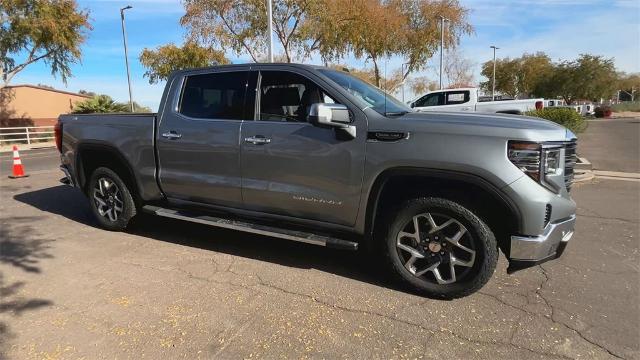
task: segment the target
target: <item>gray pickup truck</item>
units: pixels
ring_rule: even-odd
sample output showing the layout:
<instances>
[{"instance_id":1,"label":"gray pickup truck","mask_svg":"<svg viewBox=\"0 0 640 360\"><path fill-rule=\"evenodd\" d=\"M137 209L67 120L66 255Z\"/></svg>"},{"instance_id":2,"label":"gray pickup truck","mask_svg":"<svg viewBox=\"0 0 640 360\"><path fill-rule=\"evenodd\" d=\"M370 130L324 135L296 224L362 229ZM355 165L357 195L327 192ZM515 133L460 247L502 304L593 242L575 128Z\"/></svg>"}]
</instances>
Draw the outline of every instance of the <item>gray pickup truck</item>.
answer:
<instances>
[{"instance_id":1,"label":"gray pickup truck","mask_svg":"<svg viewBox=\"0 0 640 360\"><path fill-rule=\"evenodd\" d=\"M510 115L416 112L375 87L342 71L316 66L288 64L244 64L178 71L169 78L157 114L129 114L61 115L56 130L65 182L84 192L99 223L108 230L123 230L139 212L324 246L353 250L368 249L392 275L411 289L429 297L448 298L464 296L480 289L495 271L499 249L508 257L509 273L559 257L573 234L576 205L569 195L575 161L576 137L567 129L545 120Z\"/></svg>"}]
</instances>

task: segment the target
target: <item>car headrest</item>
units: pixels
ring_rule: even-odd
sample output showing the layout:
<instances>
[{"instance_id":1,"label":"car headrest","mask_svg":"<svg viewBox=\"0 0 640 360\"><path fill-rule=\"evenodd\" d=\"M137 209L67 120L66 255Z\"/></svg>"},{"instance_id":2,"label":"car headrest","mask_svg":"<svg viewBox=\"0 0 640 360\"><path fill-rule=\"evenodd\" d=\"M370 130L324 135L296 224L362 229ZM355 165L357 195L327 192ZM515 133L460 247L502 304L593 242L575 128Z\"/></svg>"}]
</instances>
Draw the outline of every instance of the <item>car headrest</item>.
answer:
<instances>
[{"instance_id":1,"label":"car headrest","mask_svg":"<svg viewBox=\"0 0 640 360\"><path fill-rule=\"evenodd\" d=\"M265 102L272 104L276 104L280 106L295 106L300 105L300 98L299 91L297 87L287 87L285 88L272 88L268 89L264 96Z\"/></svg>"}]
</instances>

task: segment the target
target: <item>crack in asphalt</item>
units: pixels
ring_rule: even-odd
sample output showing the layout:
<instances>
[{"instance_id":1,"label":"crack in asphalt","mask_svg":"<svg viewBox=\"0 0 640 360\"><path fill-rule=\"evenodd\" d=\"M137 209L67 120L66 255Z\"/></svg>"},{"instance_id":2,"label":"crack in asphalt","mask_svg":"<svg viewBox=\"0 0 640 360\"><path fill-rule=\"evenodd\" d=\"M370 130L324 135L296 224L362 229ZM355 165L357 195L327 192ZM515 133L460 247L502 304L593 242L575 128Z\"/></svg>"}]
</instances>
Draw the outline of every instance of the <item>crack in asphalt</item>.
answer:
<instances>
[{"instance_id":1,"label":"crack in asphalt","mask_svg":"<svg viewBox=\"0 0 640 360\"><path fill-rule=\"evenodd\" d=\"M611 272L603 270L588 268L579 269L575 267L565 264L561 262L555 262L569 269L574 271L579 274L581 270L585 270L600 273L607 275L613 275L634 274L638 274L638 271L632 270L619 271L615 272Z\"/></svg>"},{"instance_id":2,"label":"crack in asphalt","mask_svg":"<svg viewBox=\"0 0 640 360\"><path fill-rule=\"evenodd\" d=\"M621 359L625 359L624 357L614 352L603 345L600 344L591 339L587 338L585 334L581 331L563 322L556 320L555 315L555 309L553 305L543 296L541 292L543 288L551 279L546 269L542 265L538 265L544 277L543 281L541 283L536 290L536 293L543 301L550 310L551 311L550 318L554 323L559 324L576 333L579 337L588 343L601 349L610 355L616 358ZM594 326L589 324L592 328Z\"/></svg>"},{"instance_id":3,"label":"crack in asphalt","mask_svg":"<svg viewBox=\"0 0 640 360\"><path fill-rule=\"evenodd\" d=\"M457 333L452 330L443 328L437 329L428 328L421 324L402 319L397 317L369 310L355 309L328 302L307 294L295 292L264 281L260 276L253 274L258 278L260 285L288 294L303 297L325 306L335 308L346 312L381 317L391 321L422 329L432 334L427 340L432 339L436 332L450 335L458 339L469 343L489 345L502 345L511 347L516 349L530 352L537 355L548 356L566 359L573 359L564 355L538 351L528 348L519 346L510 342L492 341L477 339L473 339Z\"/></svg>"},{"instance_id":4,"label":"crack in asphalt","mask_svg":"<svg viewBox=\"0 0 640 360\"><path fill-rule=\"evenodd\" d=\"M213 273L223 273L227 272L239 277L255 277L258 281L253 285L237 284L230 281L221 281L196 275L188 271L174 267L166 269L136 263L126 262L120 263L165 272L176 271L191 279L246 289L254 291L256 286L261 286L287 294L305 298L324 306L347 312L378 317L406 325L419 328L431 334L427 340L431 340L436 333L448 334L460 340L470 343L489 345L502 345L529 352L537 355L548 356L565 359L574 359L565 355L556 353L539 351L518 345L513 343L515 336L521 327L521 315L516 322L516 327L511 334L508 342L492 340L474 339L445 328L435 329L426 327L421 324L379 312L368 310L351 308L320 299L308 294L293 291L268 282L255 273L239 273L231 269L237 260L233 258L229 265L223 270L216 269ZM589 338L579 330L567 324L556 319L554 307L542 293L543 288L551 279L546 270L540 264L539 267L544 278L534 292L550 311L549 315L534 312L509 303L495 295L483 292L477 293L493 299L499 303L518 311L534 316L542 316L548 319L553 323L561 325L573 332L586 342L614 357L620 359L625 359L624 357ZM404 306L396 310L396 312L414 306L418 306L430 301L422 300ZM214 263L219 264L215 259Z\"/></svg>"},{"instance_id":5,"label":"crack in asphalt","mask_svg":"<svg viewBox=\"0 0 640 360\"><path fill-rule=\"evenodd\" d=\"M498 341L491 341L479 339L473 339L457 333L449 329L434 329L428 328L421 324L402 319L385 314L367 310L355 309L332 303L315 297L311 295L292 291L264 281L261 277L256 274L243 274L233 271L230 266L226 269L222 271L216 269L215 273L221 273L228 272L240 277L253 276L259 281L254 285L245 285L237 284L227 281L220 281L205 277L198 276L184 270L177 268L165 269L136 263L126 262L121 262L122 264L135 266L163 272L176 271L191 279L243 288L249 290L254 290L255 286L261 286L275 290L282 293L302 297L324 306L334 308L343 311L353 313L379 317L395 322L419 328L431 334L427 340L428 342L437 333L441 333L450 335L458 339L469 343L489 345L502 345L529 352L538 355L566 359L573 359L564 355L538 351L511 343ZM417 305L428 302L428 300L420 300L422 301L406 305L404 308Z\"/></svg>"},{"instance_id":6,"label":"crack in asphalt","mask_svg":"<svg viewBox=\"0 0 640 360\"><path fill-rule=\"evenodd\" d=\"M582 214L577 214L578 216L588 218L594 219L609 220L613 220L628 223L635 224L639 224L640 222L631 220L629 219L614 217L610 217L600 216L600 215L596 213L597 216L588 215Z\"/></svg>"}]
</instances>

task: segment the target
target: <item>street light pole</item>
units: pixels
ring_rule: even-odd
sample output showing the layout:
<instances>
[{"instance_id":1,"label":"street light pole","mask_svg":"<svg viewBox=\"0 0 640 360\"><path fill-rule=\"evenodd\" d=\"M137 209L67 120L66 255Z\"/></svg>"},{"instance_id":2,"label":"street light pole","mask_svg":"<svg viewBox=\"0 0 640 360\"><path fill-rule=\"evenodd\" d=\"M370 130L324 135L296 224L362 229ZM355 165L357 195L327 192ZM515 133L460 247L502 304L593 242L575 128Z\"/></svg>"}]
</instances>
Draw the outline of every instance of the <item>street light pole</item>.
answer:
<instances>
[{"instance_id":1,"label":"street light pole","mask_svg":"<svg viewBox=\"0 0 640 360\"><path fill-rule=\"evenodd\" d=\"M124 11L133 8L129 5L125 7L120 9L122 29L123 39L124 45L125 59L127 75L128 85L129 99L130 107L130 111L134 113L134 107L132 97L131 84L129 66L128 62L127 41L125 27L125 22Z\"/></svg>"},{"instance_id":2,"label":"street light pole","mask_svg":"<svg viewBox=\"0 0 640 360\"><path fill-rule=\"evenodd\" d=\"M402 79L401 86L402 102L405 103L405 78L404 76L405 72L404 70L405 66L409 64L410 63L402 63L401 66L401 73Z\"/></svg>"},{"instance_id":3,"label":"street light pole","mask_svg":"<svg viewBox=\"0 0 640 360\"><path fill-rule=\"evenodd\" d=\"M268 26L268 52L269 62L272 63L274 62L273 53L273 36L272 22L273 24L272 15L272 0L267 0L267 4Z\"/></svg>"},{"instance_id":4,"label":"street light pole","mask_svg":"<svg viewBox=\"0 0 640 360\"><path fill-rule=\"evenodd\" d=\"M496 50L500 48L497 47L492 45L492 46L489 47L493 49L493 71L492 90L492 101L495 101L495 93L496 65Z\"/></svg>"},{"instance_id":5,"label":"street light pole","mask_svg":"<svg viewBox=\"0 0 640 360\"><path fill-rule=\"evenodd\" d=\"M439 89L442 90L443 88L443 63L444 55L443 57L444 45L444 29L445 23L448 19L447 20L444 16L440 16L441 22L441 39L440 64L439 85Z\"/></svg>"}]
</instances>

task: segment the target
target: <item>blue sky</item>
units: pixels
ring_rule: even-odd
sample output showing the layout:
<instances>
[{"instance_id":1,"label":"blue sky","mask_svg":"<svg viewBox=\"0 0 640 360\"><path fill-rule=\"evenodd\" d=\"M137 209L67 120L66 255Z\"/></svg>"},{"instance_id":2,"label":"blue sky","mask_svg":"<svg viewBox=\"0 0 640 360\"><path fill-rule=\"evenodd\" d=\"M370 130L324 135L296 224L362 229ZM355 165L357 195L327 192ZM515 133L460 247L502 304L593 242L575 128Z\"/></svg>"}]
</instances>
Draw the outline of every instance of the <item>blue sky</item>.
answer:
<instances>
[{"instance_id":1,"label":"blue sky","mask_svg":"<svg viewBox=\"0 0 640 360\"><path fill-rule=\"evenodd\" d=\"M492 50L488 47L494 44L499 47L498 57L516 57L528 52L544 51L554 60L574 59L580 52L614 57L617 69L628 72L640 72L640 1L632 0L589 1L579 0L461 0L462 4L471 10L470 21L475 26L475 34L462 39L459 52L474 64L476 81L484 80L479 75L480 64L492 58ZM59 78L52 77L47 67L42 64L31 65L13 79L12 84L41 83L70 91L89 90L110 95L120 101L128 100L127 85L120 24L119 8L130 4L134 8L126 12L126 20L134 100L156 110L165 84L149 85L147 80L143 78L144 70L137 58L144 47L154 47L171 42L180 44L185 36L178 20L184 12L179 0L133 0L127 1L103 0L79 1L80 7L90 10L93 29L83 47L83 62L72 67L73 76L65 86ZM424 74L436 81L439 58L437 54ZM355 59L348 59L349 66L364 67L371 65ZM401 59L389 59L387 67L392 69L400 66ZM247 57L239 58L229 54L233 62L248 62Z\"/></svg>"}]
</instances>

